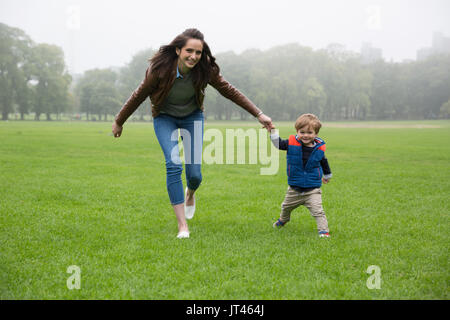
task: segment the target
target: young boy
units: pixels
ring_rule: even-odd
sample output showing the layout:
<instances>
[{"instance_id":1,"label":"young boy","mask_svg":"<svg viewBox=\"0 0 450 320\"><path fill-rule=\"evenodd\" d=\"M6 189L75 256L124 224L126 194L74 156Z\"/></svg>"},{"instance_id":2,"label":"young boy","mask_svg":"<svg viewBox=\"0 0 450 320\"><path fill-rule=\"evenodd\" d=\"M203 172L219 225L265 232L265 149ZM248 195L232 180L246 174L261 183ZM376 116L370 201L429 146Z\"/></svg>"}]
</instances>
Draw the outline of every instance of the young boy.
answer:
<instances>
[{"instance_id":1,"label":"young boy","mask_svg":"<svg viewBox=\"0 0 450 320\"><path fill-rule=\"evenodd\" d=\"M280 217L273 225L276 229L282 227L290 220L291 211L301 205L306 206L316 221L320 237L330 237L327 220L322 205L321 189L322 179L324 183L328 183L332 176L328 161L324 154L325 150L325 142L317 136L322 125L317 116L310 114L303 114L295 121L295 128L298 135L291 135L288 140L282 140L277 133L270 134L272 142L278 149L287 151L287 168L288 182L289 186L283 203Z\"/></svg>"}]
</instances>

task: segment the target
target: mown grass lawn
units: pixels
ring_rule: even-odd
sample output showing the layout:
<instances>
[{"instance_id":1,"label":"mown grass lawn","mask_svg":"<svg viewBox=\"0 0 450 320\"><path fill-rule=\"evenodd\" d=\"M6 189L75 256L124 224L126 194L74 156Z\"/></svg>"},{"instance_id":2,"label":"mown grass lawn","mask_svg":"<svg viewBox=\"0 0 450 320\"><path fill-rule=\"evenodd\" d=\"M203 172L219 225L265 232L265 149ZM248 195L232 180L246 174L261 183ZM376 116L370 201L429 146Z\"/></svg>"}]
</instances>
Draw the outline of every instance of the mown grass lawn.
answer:
<instances>
[{"instance_id":1,"label":"mown grass lawn","mask_svg":"<svg viewBox=\"0 0 450 320\"><path fill-rule=\"evenodd\" d=\"M286 188L285 153L279 152L280 166L277 175L260 175L261 165L203 165L203 183L197 194L197 209L194 219L189 222L191 238L176 240L177 224L166 193L164 160L151 124L126 123L121 139L110 137L110 123L9 121L0 124L0 299L415 299L449 299L449 265L450 123L446 121L426 122L373 123L367 128L363 126L344 127L325 124L319 135L327 142L327 154L334 176L330 184L323 186L323 199L332 238L318 239L315 222L305 207L293 212L292 221L281 230L272 229L272 223L278 216ZM66 269L72 265L80 266L81 272L81 289L69 290L66 283L70 275ZM366 284L370 275L365 271L374 264L381 270L381 289L369 289ZM254 128L259 129L257 123L226 122L222 123L206 122L206 128ZM283 138L293 133L292 123L276 123Z\"/></svg>"}]
</instances>

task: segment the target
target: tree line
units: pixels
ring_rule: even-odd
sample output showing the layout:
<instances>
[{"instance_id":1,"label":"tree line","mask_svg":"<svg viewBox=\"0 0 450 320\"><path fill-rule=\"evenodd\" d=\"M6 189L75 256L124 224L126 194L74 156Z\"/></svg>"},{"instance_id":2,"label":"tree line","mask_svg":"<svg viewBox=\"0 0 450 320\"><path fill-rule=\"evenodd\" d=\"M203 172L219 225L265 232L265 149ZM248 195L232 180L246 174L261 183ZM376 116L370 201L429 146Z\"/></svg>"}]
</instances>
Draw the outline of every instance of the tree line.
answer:
<instances>
[{"instance_id":1,"label":"tree line","mask_svg":"<svg viewBox=\"0 0 450 320\"><path fill-rule=\"evenodd\" d=\"M239 54L232 52L219 53L215 55L224 77L247 96L274 120L293 120L301 113L312 112L325 121L338 120L385 120L450 118L450 55L434 55L425 60L397 63L380 60L367 64L358 53L347 51L343 45L331 44L322 50L316 50L296 44L287 44L264 51L252 49ZM43 115L50 121L55 114L58 120L61 114L82 115L89 120L106 120L117 113L120 108L144 77L149 58L157 51L151 48L138 52L125 67L114 69L92 69L77 77L72 77L67 70L62 49L56 46L47 44L37 44L21 30L0 23L0 108L3 121L12 113L20 114L20 119L31 113L37 121ZM208 86L204 103L207 119L225 120L238 119L245 120L251 117L248 113L221 96L214 88ZM149 99L133 115L132 120L149 120L151 115Z\"/></svg>"}]
</instances>

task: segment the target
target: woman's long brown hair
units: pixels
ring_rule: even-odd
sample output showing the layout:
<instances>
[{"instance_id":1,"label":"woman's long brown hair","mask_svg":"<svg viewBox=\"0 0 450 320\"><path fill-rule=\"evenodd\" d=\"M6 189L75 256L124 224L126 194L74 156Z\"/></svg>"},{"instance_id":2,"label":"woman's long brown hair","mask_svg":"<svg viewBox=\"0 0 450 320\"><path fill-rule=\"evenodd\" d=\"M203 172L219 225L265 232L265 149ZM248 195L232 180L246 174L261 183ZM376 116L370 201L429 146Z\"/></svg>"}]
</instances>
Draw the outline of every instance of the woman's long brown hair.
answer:
<instances>
[{"instance_id":1,"label":"woman's long brown hair","mask_svg":"<svg viewBox=\"0 0 450 320\"><path fill-rule=\"evenodd\" d=\"M203 45L203 49L200 61L197 63L191 71L194 87L198 89L202 89L206 87L211 78L212 72L217 73L220 71L219 67L216 63L215 58L211 53L209 46L204 40L204 36L199 30L191 28L186 30L175 38L170 44L161 46L158 52L150 59L152 72L159 74L163 82L168 82L176 60L178 59L178 55L176 53L176 48L180 49L184 47L189 39L197 39L201 41Z\"/></svg>"}]
</instances>

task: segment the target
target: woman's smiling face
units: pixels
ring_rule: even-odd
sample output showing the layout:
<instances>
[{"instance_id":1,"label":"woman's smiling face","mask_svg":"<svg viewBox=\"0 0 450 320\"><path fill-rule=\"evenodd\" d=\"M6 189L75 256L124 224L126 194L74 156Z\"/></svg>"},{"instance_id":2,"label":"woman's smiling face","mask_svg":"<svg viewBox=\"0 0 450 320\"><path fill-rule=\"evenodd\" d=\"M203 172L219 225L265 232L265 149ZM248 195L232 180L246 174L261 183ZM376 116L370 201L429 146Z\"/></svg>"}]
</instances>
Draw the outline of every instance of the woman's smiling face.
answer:
<instances>
[{"instance_id":1,"label":"woman's smiling face","mask_svg":"<svg viewBox=\"0 0 450 320\"><path fill-rule=\"evenodd\" d=\"M176 51L178 56L178 67L182 70L180 71L184 73L188 72L198 63L201 58L202 53L203 49L203 44L201 40L191 38L186 42L185 46L180 49L176 47Z\"/></svg>"}]
</instances>

